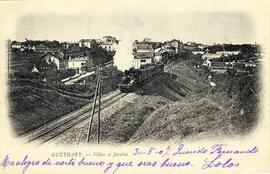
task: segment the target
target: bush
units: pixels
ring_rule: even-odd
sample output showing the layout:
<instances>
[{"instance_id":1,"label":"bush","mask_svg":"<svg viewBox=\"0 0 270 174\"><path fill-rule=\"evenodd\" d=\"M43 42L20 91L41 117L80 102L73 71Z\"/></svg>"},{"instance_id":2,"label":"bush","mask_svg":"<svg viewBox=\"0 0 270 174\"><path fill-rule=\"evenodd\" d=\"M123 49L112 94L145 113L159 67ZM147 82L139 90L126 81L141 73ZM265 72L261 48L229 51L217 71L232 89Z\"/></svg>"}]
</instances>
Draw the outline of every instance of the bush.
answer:
<instances>
[{"instance_id":1,"label":"bush","mask_svg":"<svg viewBox=\"0 0 270 174\"><path fill-rule=\"evenodd\" d=\"M62 79L67 78L76 74L76 71L71 69L66 69L68 70L63 70L59 71L61 70L48 71L43 73L43 77L46 77L48 81L53 82L60 82Z\"/></svg>"},{"instance_id":2,"label":"bush","mask_svg":"<svg viewBox=\"0 0 270 174\"><path fill-rule=\"evenodd\" d=\"M33 72L35 73L27 73L19 72L15 72L14 74L15 78L22 79L36 80L40 80L42 79L42 75L39 73Z\"/></svg>"}]
</instances>

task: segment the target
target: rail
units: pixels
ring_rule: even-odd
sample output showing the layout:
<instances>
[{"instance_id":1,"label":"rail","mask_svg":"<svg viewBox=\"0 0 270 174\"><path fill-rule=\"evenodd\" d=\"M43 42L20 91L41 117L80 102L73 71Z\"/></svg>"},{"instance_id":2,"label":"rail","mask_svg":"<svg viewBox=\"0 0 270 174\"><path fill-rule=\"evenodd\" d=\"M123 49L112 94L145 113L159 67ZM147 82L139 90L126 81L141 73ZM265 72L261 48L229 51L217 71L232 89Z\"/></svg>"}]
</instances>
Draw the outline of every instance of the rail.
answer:
<instances>
[{"instance_id":1,"label":"rail","mask_svg":"<svg viewBox=\"0 0 270 174\"><path fill-rule=\"evenodd\" d=\"M91 102L87 105L86 105L79 110L74 111L60 118L55 120L50 123L30 132L26 134L21 137L27 143L34 141L39 141L40 145L52 139L74 126L90 117L90 114L92 110L92 104ZM119 92L121 91L116 91L110 95L102 99L101 103L101 110L106 108L115 102L127 95L127 94ZM97 107L99 104L98 102Z\"/></svg>"}]
</instances>

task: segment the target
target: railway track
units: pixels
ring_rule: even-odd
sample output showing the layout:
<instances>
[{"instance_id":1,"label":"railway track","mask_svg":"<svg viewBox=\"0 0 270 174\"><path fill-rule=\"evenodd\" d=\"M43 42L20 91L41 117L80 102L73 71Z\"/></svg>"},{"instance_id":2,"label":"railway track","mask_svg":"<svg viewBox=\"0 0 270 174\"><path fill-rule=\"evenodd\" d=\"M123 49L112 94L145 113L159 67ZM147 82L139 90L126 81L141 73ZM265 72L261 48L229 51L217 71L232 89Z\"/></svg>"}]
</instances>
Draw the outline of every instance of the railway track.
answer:
<instances>
[{"instance_id":1,"label":"railway track","mask_svg":"<svg viewBox=\"0 0 270 174\"><path fill-rule=\"evenodd\" d=\"M193 91L193 90L185 85L179 81L177 81L177 84L183 89L190 93L194 92ZM164 72L171 73L167 70L170 68L175 64L171 64L169 65L165 65L164 68Z\"/></svg>"},{"instance_id":2,"label":"railway track","mask_svg":"<svg viewBox=\"0 0 270 174\"><path fill-rule=\"evenodd\" d=\"M85 120L91 116L92 107L92 103L90 103L81 108L80 110L74 111L60 118L53 121L48 124L43 126L28 133L22 136L21 138L27 143L31 142L36 141L42 144L54 138L72 127ZM113 103L117 101L127 95L127 93L122 93L118 90L106 97L104 97L101 101L101 110L109 106ZM97 103L98 107L99 103Z\"/></svg>"},{"instance_id":3,"label":"railway track","mask_svg":"<svg viewBox=\"0 0 270 174\"><path fill-rule=\"evenodd\" d=\"M194 91L179 81L177 81L177 84L182 88L188 92L191 93Z\"/></svg>"},{"instance_id":4,"label":"railway track","mask_svg":"<svg viewBox=\"0 0 270 174\"><path fill-rule=\"evenodd\" d=\"M92 102L90 102L90 103L84 106L79 109L69 113L51 122L32 131L21 136L24 142L28 143L31 142L35 141L39 143L39 144L43 144L56 137L67 130L74 126L91 117L92 106ZM129 93L122 93L118 90L107 96L102 98L101 103L101 110L106 108L115 102L127 95ZM147 80L143 83L147 83L157 77L159 74L154 76L150 79ZM187 90L192 90L182 84L181 87L186 89ZM100 105L99 104L98 102L96 106ZM95 113L98 112L96 109Z\"/></svg>"}]
</instances>

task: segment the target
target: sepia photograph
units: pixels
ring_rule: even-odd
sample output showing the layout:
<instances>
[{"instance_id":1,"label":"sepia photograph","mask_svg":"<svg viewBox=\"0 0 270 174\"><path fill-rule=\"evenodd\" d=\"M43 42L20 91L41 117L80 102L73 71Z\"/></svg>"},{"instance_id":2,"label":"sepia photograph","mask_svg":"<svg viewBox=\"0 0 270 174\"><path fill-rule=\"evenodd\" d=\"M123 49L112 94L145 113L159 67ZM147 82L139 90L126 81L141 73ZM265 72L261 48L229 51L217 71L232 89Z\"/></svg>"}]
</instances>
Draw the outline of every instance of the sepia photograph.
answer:
<instances>
[{"instance_id":1,"label":"sepia photograph","mask_svg":"<svg viewBox=\"0 0 270 174\"><path fill-rule=\"evenodd\" d=\"M134 14L127 14L128 18L121 18L119 14L104 16L98 22L91 19L100 17L78 15L73 17L61 16L26 16L18 20L18 27L17 40L10 39L8 44L9 54L9 118L16 134L28 142L37 141L41 143L49 142L69 144L92 143L137 143L167 141L180 142L187 139L195 139L219 137L246 136L256 127L259 114L260 72L263 55L261 45L256 41L253 23L246 15L234 13L194 13L189 16L180 13L176 15L177 20L165 15L158 17L154 15L145 17ZM73 30L68 30L63 34L55 32L74 26ZM153 34L144 31L145 26L153 30ZM133 28L122 35L116 31L126 30ZM191 21L201 18L199 22L191 25ZM118 19L118 25L114 26L115 19ZM215 18L224 19L215 22Z\"/></svg>"}]
</instances>

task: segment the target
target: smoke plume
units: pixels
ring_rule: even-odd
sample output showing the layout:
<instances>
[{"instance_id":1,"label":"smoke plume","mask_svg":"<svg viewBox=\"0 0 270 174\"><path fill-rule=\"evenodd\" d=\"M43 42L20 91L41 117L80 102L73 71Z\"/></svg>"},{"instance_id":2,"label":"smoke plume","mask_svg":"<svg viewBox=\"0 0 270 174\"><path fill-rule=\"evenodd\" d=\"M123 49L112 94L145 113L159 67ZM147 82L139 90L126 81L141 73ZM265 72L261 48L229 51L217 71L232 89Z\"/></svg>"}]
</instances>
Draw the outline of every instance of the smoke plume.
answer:
<instances>
[{"instance_id":1,"label":"smoke plume","mask_svg":"<svg viewBox=\"0 0 270 174\"><path fill-rule=\"evenodd\" d=\"M132 40L120 40L116 50L116 53L114 57L114 65L117 66L118 70L122 71L127 70L132 67L133 56L132 53Z\"/></svg>"}]
</instances>

